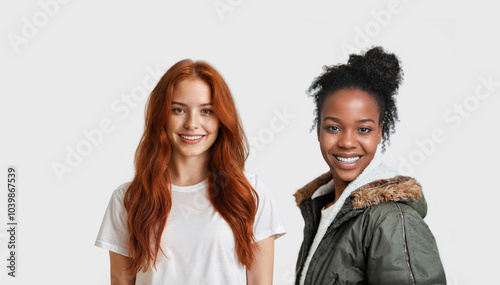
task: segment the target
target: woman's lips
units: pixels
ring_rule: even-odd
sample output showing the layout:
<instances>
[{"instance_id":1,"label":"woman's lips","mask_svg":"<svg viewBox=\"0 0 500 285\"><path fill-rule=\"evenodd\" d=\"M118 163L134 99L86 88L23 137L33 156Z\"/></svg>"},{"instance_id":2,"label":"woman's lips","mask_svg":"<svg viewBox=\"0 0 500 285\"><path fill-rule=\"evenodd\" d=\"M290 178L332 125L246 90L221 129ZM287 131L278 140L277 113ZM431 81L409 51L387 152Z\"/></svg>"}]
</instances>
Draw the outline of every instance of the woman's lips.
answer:
<instances>
[{"instance_id":1,"label":"woman's lips","mask_svg":"<svg viewBox=\"0 0 500 285\"><path fill-rule=\"evenodd\" d=\"M348 169L352 169L356 167L358 161L360 160L361 156L344 156L334 155L336 161L340 168Z\"/></svg>"},{"instance_id":2,"label":"woman's lips","mask_svg":"<svg viewBox=\"0 0 500 285\"><path fill-rule=\"evenodd\" d=\"M179 135L179 136L183 142L190 144L195 144L199 142L203 139L204 135Z\"/></svg>"},{"instance_id":3,"label":"woman's lips","mask_svg":"<svg viewBox=\"0 0 500 285\"><path fill-rule=\"evenodd\" d=\"M350 164L354 163L360 159L362 157L360 156L353 156L349 157L335 156L335 158L339 161L343 163Z\"/></svg>"}]
</instances>

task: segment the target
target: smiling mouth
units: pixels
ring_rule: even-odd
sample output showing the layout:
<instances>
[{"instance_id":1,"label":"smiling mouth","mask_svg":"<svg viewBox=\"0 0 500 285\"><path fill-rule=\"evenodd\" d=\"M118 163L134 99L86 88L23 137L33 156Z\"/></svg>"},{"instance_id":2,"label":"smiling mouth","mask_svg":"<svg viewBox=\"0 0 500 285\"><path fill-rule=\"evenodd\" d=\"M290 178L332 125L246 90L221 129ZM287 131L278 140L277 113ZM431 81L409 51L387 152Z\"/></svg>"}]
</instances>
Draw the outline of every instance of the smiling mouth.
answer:
<instances>
[{"instance_id":1,"label":"smiling mouth","mask_svg":"<svg viewBox=\"0 0 500 285\"><path fill-rule=\"evenodd\" d=\"M187 140L197 140L202 138L203 136L204 135L192 136L180 135L181 138Z\"/></svg>"},{"instance_id":2,"label":"smiling mouth","mask_svg":"<svg viewBox=\"0 0 500 285\"><path fill-rule=\"evenodd\" d=\"M348 157L335 156L336 159L340 162L348 164L354 163L360 159L361 157L362 156Z\"/></svg>"}]
</instances>

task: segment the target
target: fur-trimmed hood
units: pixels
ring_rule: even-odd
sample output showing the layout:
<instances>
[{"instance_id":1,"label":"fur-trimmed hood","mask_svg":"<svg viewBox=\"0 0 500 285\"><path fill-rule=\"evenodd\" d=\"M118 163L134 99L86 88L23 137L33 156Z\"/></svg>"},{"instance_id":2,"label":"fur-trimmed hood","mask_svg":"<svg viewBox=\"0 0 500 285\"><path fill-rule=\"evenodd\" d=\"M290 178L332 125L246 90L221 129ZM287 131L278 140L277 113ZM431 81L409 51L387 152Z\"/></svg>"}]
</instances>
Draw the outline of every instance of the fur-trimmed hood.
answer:
<instances>
[{"instance_id":1,"label":"fur-trimmed hood","mask_svg":"<svg viewBox=\"0 0 500 285\"><path fill-rule=\"evenodd\" d=\"M354 209L358 209L375 205L389 201L404 201L412 206L424 217L426 213L426 208L416 207L410 202L415 202L423 197L421 185L413 178L405 176L396 176L391 178L376 180L367 184L366 184L355 190L349 195L353 197L352 205ZM294 195L296 200L297 206L299 206L302 201L309 198L314 198L313 195L318 189L329 184L333 184L332 172L327 172L318 177L297 191ZM329 190L333 191L333 187Z\"/></svg>"}]
</instances>

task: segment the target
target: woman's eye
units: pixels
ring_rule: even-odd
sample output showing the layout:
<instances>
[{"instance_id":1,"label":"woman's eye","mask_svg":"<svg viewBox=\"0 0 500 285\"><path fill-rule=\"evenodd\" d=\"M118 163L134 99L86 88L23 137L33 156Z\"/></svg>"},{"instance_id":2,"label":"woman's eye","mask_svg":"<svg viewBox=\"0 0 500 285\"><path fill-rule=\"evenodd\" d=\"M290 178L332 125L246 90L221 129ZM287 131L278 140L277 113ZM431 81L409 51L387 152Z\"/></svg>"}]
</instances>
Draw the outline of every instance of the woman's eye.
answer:
<instances>
[{"instance_id":1,"label":"woman's eye","mask_svg":"<svg viewBox=\"0 0 500 285\"><path fill-rule=\"evenodd\" d=\"M328 126L327 125L326 130L332 132L340 131L340 128L337 126Z\"/></svg>"},{"instance_id":2,"label":"woman's eye","mask_svg":"<svg viewBox=\"0 0 500 285\"><path fill-rule=\"evenodd\" d=\"M173 108L173 112L176 113L181 114L179 113L184 113L184 110L180 108Z\"/></svg>"},{"instance_id":3,"label":"woman's eye","mask_svg":"<svg viewBox=\"0 0 500 285\"><path fill-rule=\"evenodd\" d=\"M200 112L202 112L202 114L210 114L214 112L210 109L204 109Z\"/></svg>"},{"instance_id":4,"label":"woman's eye","mask_svg":"<svg viewBox=\"0 0 500 285\"><path fill-rule=\"evenodd\" d=\"M371 132L371 129L366 127L363 127L358 130L362 133L367 133Z\"/></svg>"}]
</instances>

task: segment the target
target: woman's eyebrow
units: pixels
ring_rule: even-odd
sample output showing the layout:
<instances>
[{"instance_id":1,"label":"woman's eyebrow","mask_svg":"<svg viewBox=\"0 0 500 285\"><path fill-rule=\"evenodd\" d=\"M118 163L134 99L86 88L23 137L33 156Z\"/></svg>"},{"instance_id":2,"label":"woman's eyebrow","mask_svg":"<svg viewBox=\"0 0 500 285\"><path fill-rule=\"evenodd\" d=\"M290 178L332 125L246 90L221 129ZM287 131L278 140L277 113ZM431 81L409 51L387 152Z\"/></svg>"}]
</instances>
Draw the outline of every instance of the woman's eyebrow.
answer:
<instances>
[{"instance_id":1,"label":"woman's eyebrow","mask_svg":"<svg viewBox=\"0 0 500 285\"><path fill-rule=\"evenodd\" d=\"M325 117L323 120L323 121L330 120L337 122L341 122L341 120L339 118L335 117Z\"/></svg>"},{"instance_id":2,"label":"woman's eyebrow","mask_svg":"<svg viewBox=\"0 0 500 285\"><path fill-rule=\"evenodd\" d=\"M330 120L337 122L342 122L342 120L336 117L325 117L323 120L323 121ZM371 122L376 123L375 120L368 118L364 119L361 119L357 121L358 123Z\"/></svg>"},{"instance_id":3,"label":"woman's eyebrow","mask_svg":"<svg viewBox=\"0 0 500 285\"><path fill-rule=\"evenodd\" d=\"M365 122L371 122L376 123L375 120L367 118L368 119L362 119L357 121L362 123Z\"/></svg>"},{"instance_id":4,"label":"woman's eyebrow","mask_svg":"<svg viewBox=\"0 0 500 285\"><path fill-rule=\"evenodd\" d=\"M175 104L183 106L187 106L187 104L179 102L174 101L173 100L172 105ZM203 103L198 106L212 106L212 103L210 102L206 103Z\"/></svg>"}]
</instances>

